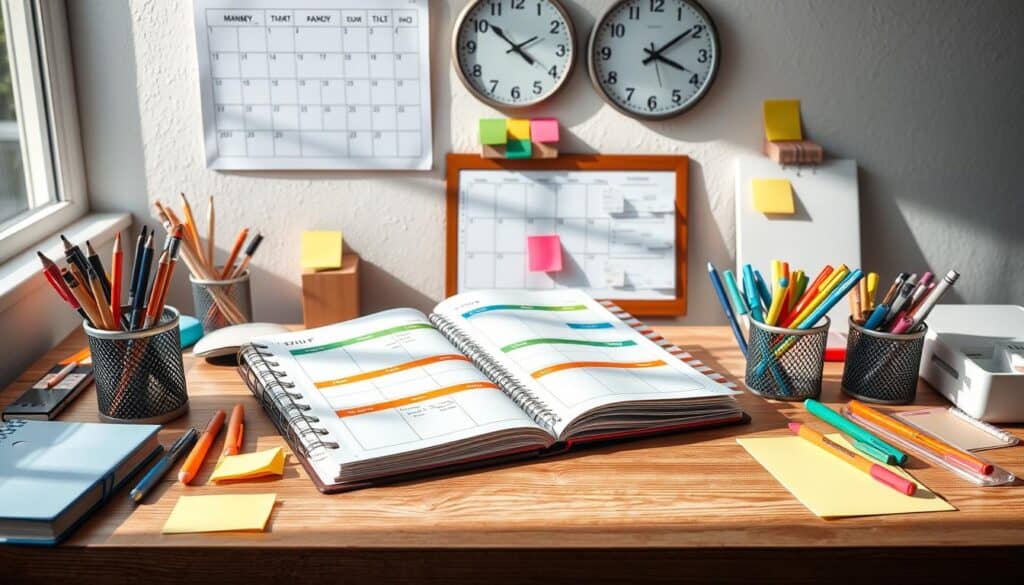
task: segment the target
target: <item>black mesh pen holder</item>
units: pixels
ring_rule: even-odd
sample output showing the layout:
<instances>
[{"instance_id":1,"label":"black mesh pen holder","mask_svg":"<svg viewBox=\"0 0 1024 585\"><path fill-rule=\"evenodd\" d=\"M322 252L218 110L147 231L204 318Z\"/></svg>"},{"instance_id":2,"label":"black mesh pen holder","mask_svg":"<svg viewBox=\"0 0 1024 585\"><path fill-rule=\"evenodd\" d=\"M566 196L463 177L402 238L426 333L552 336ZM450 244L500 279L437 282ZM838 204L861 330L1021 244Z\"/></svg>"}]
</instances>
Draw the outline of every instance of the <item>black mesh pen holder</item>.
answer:
<instances>
[{"instance_id":1,"label":"black mesh pen holder","mask_svg":"<svg viewBox=\"0 0 1024 585\"><path fill-rule=\"evenodd\" d=\"M850 319L846 359L842 382L842 391L862 401L886 404L905 404L913 402L915 398L923 347L928 327L924 324L912 333L898 334L867 330Z\"/></svg>"},{"instance_id":2,"label":"black mesh pen holder","mask_svg":"<svg viewBox=\"0 0 1024 585\"><path fill-rule=\"evenodd\" d=\"M750 320L750 326L745 383L752 392L764 398L788 401L802 401L808 398L818 398L820 394L825 351L830 321L826 316L822 325L807 329L789 329L766 325L755 320Z\"/></svg>"},{"instance_id":3,"label":"black mesh pen holder","mask_svg":"<svg viewBox=\"0 0 1024 585\"><path fill-rule=\"evenodd\" d=\"M165 307L159 323L147 329L132 331L112 331L96 329L85 322L84 326L92 356L100 419L105 422L157 424L175 419L188 411L188 398L180 345L179 312L171 307Z\"/></svg>"},{"instance_id":4,"label":"black mesh pen holder","mask_svg":"<svg viewBox=\"0 0 1024 585\"><path fill-rule=\"evenodd\" d=\"M250 280L250 274L247 270L242 274L236 277L220 280L206 280L190 277L195 312L203 328L204 334L227 326L252 322L252 310Z\"/></svg>"}]
</instances>

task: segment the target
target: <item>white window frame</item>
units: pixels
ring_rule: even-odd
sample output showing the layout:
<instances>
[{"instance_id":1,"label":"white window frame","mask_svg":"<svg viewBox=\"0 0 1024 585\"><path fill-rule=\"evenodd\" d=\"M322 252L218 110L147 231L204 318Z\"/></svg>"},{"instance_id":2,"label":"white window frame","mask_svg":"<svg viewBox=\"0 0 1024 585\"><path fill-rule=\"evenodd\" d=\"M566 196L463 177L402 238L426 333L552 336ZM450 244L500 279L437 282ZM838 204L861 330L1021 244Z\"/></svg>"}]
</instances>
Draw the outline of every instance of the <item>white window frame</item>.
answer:
<instances>
[{"instance_id":1,"label":"white window frame","mask_svg":"<svg viewBox=\"0 0 1024 585\"><path fill-rule=\"evenodd\" d=\"M0 225L0 263L52 235L88 212L88 204L65 1L61 0L0 0L0 8L8 25L8 42L17 114L22 136L21 150L26 172L26 185L32 209Z\"/></svg>"}]
</instances>

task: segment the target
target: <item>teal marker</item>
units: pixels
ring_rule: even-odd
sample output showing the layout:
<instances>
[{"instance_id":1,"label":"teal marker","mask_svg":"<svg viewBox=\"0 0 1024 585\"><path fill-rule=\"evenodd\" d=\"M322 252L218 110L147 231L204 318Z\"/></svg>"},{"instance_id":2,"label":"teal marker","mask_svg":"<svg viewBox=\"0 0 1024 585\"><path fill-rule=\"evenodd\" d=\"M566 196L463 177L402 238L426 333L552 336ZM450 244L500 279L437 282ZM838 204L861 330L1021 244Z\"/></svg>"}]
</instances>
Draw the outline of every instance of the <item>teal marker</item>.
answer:
<instances>
[{"instance_id":1,"label":"teal marker","mask_svg":"<svg viewBox=\"0 0 1024 585\"><path fill-rule=\"evenodd\" d=\"M748 314L750 310L745 300L741 294L734 274L729 269L724 272L727 290L731 298L736 313L743 315Z\"/></svg>"},{"instance_id":2,"label":"teal marker","mask_svg":"<svg viewBox=\"0 0 1024 585\"><path fill-rule=\"evenodd\" d=\"M807 399L804 403L805 407L810 413L850 436L853 440L854 447L866 455L881 462L888 464L894 464L902 466L907 460L907 454L897 449L874 435L860 426L839 414L820 402L813 399Z\"/></svg>"}]
</instances>

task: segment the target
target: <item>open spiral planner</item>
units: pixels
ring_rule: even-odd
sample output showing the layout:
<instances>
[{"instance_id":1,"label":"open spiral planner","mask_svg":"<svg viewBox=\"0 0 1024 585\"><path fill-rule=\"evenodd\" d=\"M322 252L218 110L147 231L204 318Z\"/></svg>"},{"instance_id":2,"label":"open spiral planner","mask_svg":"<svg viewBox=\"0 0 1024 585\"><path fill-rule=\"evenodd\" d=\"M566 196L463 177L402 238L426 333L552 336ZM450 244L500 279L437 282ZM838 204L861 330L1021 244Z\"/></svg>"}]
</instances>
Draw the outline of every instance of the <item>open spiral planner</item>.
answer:
<instances>
[{"instance_id":1,"label":"open spiral planner","mask_svg":"<svg viewBox=\"0 0 1024 585\"><path fill-rule=\"evenodd\" d=\"M726 381L622 312L576 290L556 291L485 291L460 294L440 303L429 316L413 309L395 309L332 326L258 339L240 351L241 374L323 492L340 491L403 478L526 457L560 453L577 444L746 421Z\"/></svg>"}]
</instances>

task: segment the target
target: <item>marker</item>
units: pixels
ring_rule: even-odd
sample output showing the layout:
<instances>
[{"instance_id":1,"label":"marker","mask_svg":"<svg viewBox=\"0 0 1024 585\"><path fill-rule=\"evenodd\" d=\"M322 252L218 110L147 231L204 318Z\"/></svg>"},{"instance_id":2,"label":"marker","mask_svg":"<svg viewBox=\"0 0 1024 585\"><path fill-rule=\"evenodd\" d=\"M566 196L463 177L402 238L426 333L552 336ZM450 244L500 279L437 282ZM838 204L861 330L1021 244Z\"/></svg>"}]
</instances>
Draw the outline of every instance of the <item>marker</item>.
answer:
<instances>
[{"instance_id":1,"label":"marker","mask_svg":"<svg viewBox=\"0 0 1024 585\"><path fill-rule=\"evenodd\" d=\"M761 301L754 278L754 272L751 266L748 264L743 267L744 291L746 295L751 317L757 321L763 321L763 315L761 305Z\"/></svg>"},{"instance_id":2,"label":"marker","mask_svg":"<svg viewBox=\"0 0 1024 585\"><path fill-rule=\"evenodd\" d=\"M740 315L745 315L751 312L745 300L740 292L735 276L729 269L724 272L726 286L735 309Z\"/></svg>"},{"instance_id":3,"label":"marker","mask_svg":"<svg viewBox=\"0 0 1024 585\"><path fill-rule=\"evenodd\" d=\"M190 428L175 441L175 442L142 478L129 493L130 499L135 503L141 501L158 483L178 458L197 441L198 433L194 428Z\"/></svg>"},{"instance_id":4,"label":"marker","mask_svg":"<svg viewBox=\"0 0 1024 585\"><path fill-rule=\"evenodd\" d=\"M882 304L876 307L864 325L864 328L868 330L877 330L882 323L888 311L888 305Z\"/></svg>"},{"instance_id":5,"label":"marker","mask_svg":"<svg viewBox=\"0 0 1024 585\"><path fill-rule=\"evenodd\" d=\"M223 410L217 410L207 426L206 430L190 452L178 475L178 479L182 484L187 485L193 480L198 473L214 440L219 433L223 425L226 415Z\"/></svg>"},{"instance_id":6,"label":"marker","mask_svg":"<svg viewBox=\"0 0 1024 585\"><path fill-rule=\"evenodd\" d=\"M803 402L807 411L851 437L855 448L865 454L883 463L901 465L906 464L907 454L874 435L854 422L844 417L819 401L812 399L807 399Z\"/></svg>"},{"instance_id":7,"label":"marker","mask_svg":"<svg viewBox=\"0 0 1024 585\"><path fill-rule=\"evenodd\" d=\"M787 425L793 433L867 474L877 481L908 496L914 495L917 485L913 482L900 476L886 468L863 457L831 440L827 437L800 423L792 422Z\"/></svg>"},{"instance_id":8,"label":"marker","mask_svg":"<svg viewBox=\"0 0 1024 585\"><path fill-rule=\"evenodd\" d=\"M229 420L227 433L224 446L223 455L237 455L240 451L243 443L244 435L244 406L240 403L234 406L231 416Z\"/></svg>"},{"instance_id":9,"label":"marker","mask_svg":"<svg viewBox=\"0 0 1024 585\"><path fill-rule=\"evenodd\" d=\"M917 310L913 314L913 322L911 328L915 328L924 321L937 303L950 287L954 285L960 276L956 271L950 270L925 299Z\"/></svg>"}]
</instances>

